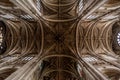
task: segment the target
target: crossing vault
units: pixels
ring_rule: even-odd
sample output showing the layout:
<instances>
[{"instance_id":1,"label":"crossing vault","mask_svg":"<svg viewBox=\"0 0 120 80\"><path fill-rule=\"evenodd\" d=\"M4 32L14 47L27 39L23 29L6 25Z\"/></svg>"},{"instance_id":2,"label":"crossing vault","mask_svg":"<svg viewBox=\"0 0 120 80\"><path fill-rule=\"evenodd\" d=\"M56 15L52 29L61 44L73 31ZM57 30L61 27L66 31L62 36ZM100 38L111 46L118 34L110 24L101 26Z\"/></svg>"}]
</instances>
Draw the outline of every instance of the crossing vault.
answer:
<instances>
[{"instance_id":1,"label":"crossing vault","mask_svg":"<svg viewBox=\"0 0 120 80\"><path fill-rule=\"evenodd\" d=\"M120 59L119 54L120 56L120 22L120 0L0 0L0 80L120 80Z\"/></svg>"}]
</instances>

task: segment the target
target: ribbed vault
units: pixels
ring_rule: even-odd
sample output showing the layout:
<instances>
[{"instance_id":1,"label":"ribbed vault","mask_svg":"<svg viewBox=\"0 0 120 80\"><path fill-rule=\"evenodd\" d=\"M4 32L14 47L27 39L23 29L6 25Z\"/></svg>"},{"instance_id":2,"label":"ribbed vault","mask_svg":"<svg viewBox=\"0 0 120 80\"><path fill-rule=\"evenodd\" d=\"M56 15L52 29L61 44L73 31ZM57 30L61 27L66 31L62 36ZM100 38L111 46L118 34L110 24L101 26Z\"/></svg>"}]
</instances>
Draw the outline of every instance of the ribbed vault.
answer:
<instances>
[{"instance_id":1,"label":"ribbed vault","mask_svg":"<svg viewBox=\"0 0 120 80\"><path fill-rule=\"evenodd\" d=\"M2 44L4 50L1 50L0 63L0 68L7 66L12 66L12 68L18 67L16 71L6 78L5 80L110 80L108 79L116 80L120 79L113 76L118 75L120 71L116 72L112 77L109 76L109 72L113 71L120 70L120 60L119 55L112 46L117 44L114 42L116 39L112 37L116 31L116 30L113 31L113 26L120 23L119 19L120 7L119 5L117 5L115 9L110 9L115 7L110 5L111 3L118 4L118 0L114 1L104 0L90 0L92 1L84 0L12 0L5 2L7 0L2 0L0 3L1 4L0 9L0 19L2 20L0 24L3 28L2 34L4 34ZM100 10L101 6L109 10ZM107 18L112 16L111 15L115 18ZM117 27L120 27L118 24Z\"/></svg>"}]
</instances>

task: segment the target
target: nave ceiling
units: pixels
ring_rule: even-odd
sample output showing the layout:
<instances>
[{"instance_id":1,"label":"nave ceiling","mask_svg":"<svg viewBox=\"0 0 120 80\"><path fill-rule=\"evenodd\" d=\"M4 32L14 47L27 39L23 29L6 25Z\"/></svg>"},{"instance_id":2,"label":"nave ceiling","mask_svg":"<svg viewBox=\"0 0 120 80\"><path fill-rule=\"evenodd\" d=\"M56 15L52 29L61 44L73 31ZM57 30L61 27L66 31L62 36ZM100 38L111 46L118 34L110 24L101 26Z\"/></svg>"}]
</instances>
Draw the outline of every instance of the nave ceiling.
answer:
<instances>
[{"instance_id":1,"label":"nave ceiling","mask_svg":"<svg viewBox=\"0 0 120 80\"><path fill-rule=\"evenodd\" d=\"M120 22L120 0L0 0L0 32L1 30L0 39L0 76L0 80L54 80L119 80L120 70L120 49L119 42Z\"/></svg>"}]
</instances>

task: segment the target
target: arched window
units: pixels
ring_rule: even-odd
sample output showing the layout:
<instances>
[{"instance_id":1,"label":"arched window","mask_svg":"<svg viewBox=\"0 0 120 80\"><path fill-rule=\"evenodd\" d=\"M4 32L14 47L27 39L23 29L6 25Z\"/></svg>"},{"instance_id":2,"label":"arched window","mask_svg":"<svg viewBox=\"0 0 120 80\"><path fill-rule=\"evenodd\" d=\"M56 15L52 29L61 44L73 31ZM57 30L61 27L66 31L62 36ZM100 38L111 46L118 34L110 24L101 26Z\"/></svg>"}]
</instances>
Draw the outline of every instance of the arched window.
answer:
<instances>
[{"instance_id":1,"label":"arched window","mask_svg":"<svg viewBox=\"0 0 120 80\"><path fill-rule=\"evenodd\" d=\"M3 54L6 50L6 45L5 38L6 30L6 26L4 22L2 21L0 21L0 54Z\"/></svg>"},{"instance_id":2,"label":"arched window","mask_svg":"<svg viewBox=\"0 0 120 80\"><path fill-rule=\"evenodd\" d=\"M0 27L0 45L1 47L0 48L2 48L1 43L2 45L3 38L2 29L4 28Z\"/></svg>"},{"instance_id":3,"label":"arched window","mask_svg":"<svg viewBox=\"0 0 120 80\"><path fill-rule=\"evenodd\" d=\"M120 47L120 31L117 35L117 42Z\"/></svg>"}]
</instances>

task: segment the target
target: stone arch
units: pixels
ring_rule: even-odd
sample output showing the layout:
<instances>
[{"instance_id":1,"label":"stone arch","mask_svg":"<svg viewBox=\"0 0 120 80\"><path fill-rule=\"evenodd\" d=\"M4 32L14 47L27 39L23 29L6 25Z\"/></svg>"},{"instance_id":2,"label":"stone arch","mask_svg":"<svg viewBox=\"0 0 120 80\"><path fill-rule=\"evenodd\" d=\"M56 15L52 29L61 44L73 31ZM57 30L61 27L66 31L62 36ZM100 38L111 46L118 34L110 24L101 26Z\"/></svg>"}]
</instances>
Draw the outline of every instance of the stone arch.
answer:
<instances>
[{"instance_id":1,"label":"stone arch","mask_svg":"<svg viewBox=\"0 0 120 80\"><path fill-rule=\"evenodd\" d=\"M110 78L110 80L120 80L120 75L119 77L120 73L120 70L116 68L112 67L114 68L110 67L112 68L103 69L103 73L106 75L107 75L108 78Z\"/></svg>"},{"instance_id":2,"label":"stone arch","mask_svg":"<svg viewBox=\"0 0 120 80\"><path fill-rule=\"evenodd\" d=\"M12 68L14 67L6 66L8 67L4 67L0 69L0 80L4 80L10 75L18 69L16 68Z\"/></svg>"}]
</instances>

